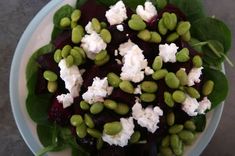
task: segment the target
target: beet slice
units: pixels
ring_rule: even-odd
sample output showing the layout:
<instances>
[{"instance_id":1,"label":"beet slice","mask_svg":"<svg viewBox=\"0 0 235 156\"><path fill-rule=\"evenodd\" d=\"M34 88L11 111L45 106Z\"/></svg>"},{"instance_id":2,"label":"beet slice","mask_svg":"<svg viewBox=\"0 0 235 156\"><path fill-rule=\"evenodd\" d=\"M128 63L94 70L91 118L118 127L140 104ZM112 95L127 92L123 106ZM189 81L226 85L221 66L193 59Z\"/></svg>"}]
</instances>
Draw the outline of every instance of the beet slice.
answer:
<instances>
[{"instance_id":1,"label":"beet slice","mask_svg":"<svg viewBox=\"0 0 235 156\"><path fill-rule=\"evenodd\" d=\"M59 76L59 72L60 70L57 63L55 62L53 56L54 58L54 53L48 53L43 55L42 55L37 58L37 62L40 66L41 69L46 70L50 70L54 72Z\"/></svg>"},{"instance_id":2,"label":"beet slice","mask_svg":"<svg viewBox=\"0 0 235 156\"><path fill-rule=\"evenodd\" d=\"M129 105L129 107L132 107L135 103L135 95L133 94L129 94L124 92L120 89L118 88L114 88L112 93L109 98L119 102L121 102L125 103Z\"/></svg>"},{"instance_id":3,"label":"beet slice","mask_svg":"<svg viewBox=\"0 0 235 156\"><path fill-rule=\"evenodd\" d=\"M72 41L71 40L71 30L66 30L68 31L64 31L55 38L56 39L52 41L53 45L54 43L55 49L62 49L64 46L70 44L68 45L73 45Z\"/></svg>"}]
</instances>

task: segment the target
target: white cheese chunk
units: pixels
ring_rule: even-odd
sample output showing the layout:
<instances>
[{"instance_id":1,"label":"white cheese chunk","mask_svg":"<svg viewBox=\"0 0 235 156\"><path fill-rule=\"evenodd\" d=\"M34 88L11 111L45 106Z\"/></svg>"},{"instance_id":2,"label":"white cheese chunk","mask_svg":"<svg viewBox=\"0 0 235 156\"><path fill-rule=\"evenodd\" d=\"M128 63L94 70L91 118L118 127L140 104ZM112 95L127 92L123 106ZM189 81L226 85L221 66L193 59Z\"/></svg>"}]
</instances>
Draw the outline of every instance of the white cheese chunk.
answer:
<instances>
[{"instance_id":1,"label":"white cheese chunk","mask_svg":"<svg viewBox=\"0 0 235 156\"><path fill-rule=\"evenodd\" d=\"M197 110L199 114L205 114L205 111L210 109L211 107L211 101L206 97L204 97L202 101L199 102L199 106Z\"/></svg>"},{"instance_id":2,"label":"white cheese chunk","mask_svg":"<svg viewBox=\"0 0 235 156\"><path fill-rule=\"evenodd\" d=\"M134 91L134 94L142 94L141 87L142 86L138 85L137 86Z\"/></svg>"},{"instance_id":3,"label":"white cheese chunk","mask_svg":"<svg viewBox=\"0 0 235 156\"><path fill-rule=\"evenodd\" d=\"M196 84L194 83L200 83L201 79L200 81L200 75L201 77L203 67L199 67L201 68L192 68L189 73L188 76L188 86L192 86Z\"/></svg>"},{"instance_id":4,"label":"white cheese chunk","mask_svg":"<svg viewBox=\"0 0 235 156\"><path fill-rule=\"evenodd\" d=\"M124 29L123 25L120 24L116 26L117 30L122 31L120 32L124 31Z\"/></svg>"},{"instance_id":5,"label":"white cheese chunk","mask_svg":"<svg viewBox=\"0 0 235 156\"><path fill-rule=\"evenodd\" d=\"M56 97L59 102L63 104L63 108L69 107L74 101L74 100L70 93L66 93L68 94L63 94L59 95Z\"/></svg>"},{"instance_id":6,"label":"white cheese chunk","mask_svg":"<svg viewBox=\"0 0 235 156\"><path fill-rule=\"evenodd\" d=\"M198 101L194 98L193 98L188 95L186 95L186 99L185 100L182 104L182 110L183 110L190 116L195 116L199 113L197 111L199 106L199 105Z\"/></svg>"},{"instance_id":7,"label":"white cheese chunk","mask_svg":"<svg viewBox=\"0 0 235 156\"><path fill-rule=\"evenodd\" d=\"M157 16L157 11L153 4L151 2L147 1L148 2L145 2L144 6L140 5L137 6L136 11L136 12L144 21L149 22L156 16Z\"/></svg>"},{"instance_id":8,"label":"white cheese chunk","mask_svg":"<svg viewBox=\"0 0 235 156\"><path fill-rule=\"evenodd\" d=\"M145 69L145 73L146 75L150 75L154 73L154 70L149 67L146 67Z\"/></svg>"},{"instance_id":9,"label":"white cheese chunk","mask_svg":"<svg viewBox=\"0 0 235 156\"><path fill-rule=\"evenodd\" d=\"M140 103L139 103L137 99L136 102L134 106L132 108L132 115L135 120L137 120L137 122L140 126L145 127L146 127L149 132L153 133L159 128L157 124L160 122L160 116L164 115L163 114L163 111L159 108L161 107L155 106L153 109L152 106L148 106L148 107L144 109Z\"/></svg>"},{"instance_id":10,"label":"white cheese chunk","mask_svg":"<svg viewBox=\"0 0 235 156\"><path fill-rule=\"evenodd\" d=\"M134 127L133 118L132 117L128 118L121 118L120 121L122 125L122 131L115 135L108 135L104 133L103 134L102 139L110 145L114 145L123 147L127 145L128 143L128 141L133 133L134 133Z\"/></svg>"},{"instance_id":11,"label":"white cheese chunk","mask_svg":"<svg viewBox=\"0 0 235 156\"><path fill-rule=\"evenodd\" d=\"M162 45L163 44L159 45L159 56L161 56L164 62L170 62L175 63L176 61L176 55L178 48L175 43L171 43L170 45L166 44Z\"/></svg>"},{"instance_id":12,"label":"white cheese chunk","mask_svg":"<svg viewBox=\"0 0 235 156\"><path fill-rule=\"evenodd\" d=\"M86 35L82 38L81 42L81 46L84 50L86 53L87 57L93 60L94 60L95 57L97 53L99 53L101 51L106 49L107 45L100 36L101 35L97 34L94 30L92 33L91 31L91 34Z\"/></svg>"},{"instance_id":13,"label":"white cheese chunk","mask_svg":"<svg viewBox=\"0 0 235 156\"><path fill-rule=\"evenodd\" d=\"M95 32L92 26L91 22L87 22L89 23L85 26L85 29L88 34L93 34L91 33Z\"/></svg>"},{"instance_id":14,"label":"white cheese chunk","mask_svg":"<svg viewBox=\"0 0 235 156\"><path fill-rule=\"evenodd\" d=\"M108 84L107 77L106 77L102 79L98 78L100 77L95 77L93 80L93 82L91 86L89 86L87 92L85 92L82 96L83 99L90 104L92 104L96 102L103 102L105 97L111 94L113 87L109 87Z\"/></svg>"},{"instance_id":15,"label":"white cheese chunk","mask_svg":"<svg viewBox=\"0 0 235 156\"><path fill-rule=\"evenodd\" d=\"M118 1L115 5L111 6L109 10L105 12L107 13L105 15L107 19L111 26L112 25L119 24L123 22L123 21L127 19L127 13L125 5L123 2L124 1Z\"/></svg>"}]
</instances>

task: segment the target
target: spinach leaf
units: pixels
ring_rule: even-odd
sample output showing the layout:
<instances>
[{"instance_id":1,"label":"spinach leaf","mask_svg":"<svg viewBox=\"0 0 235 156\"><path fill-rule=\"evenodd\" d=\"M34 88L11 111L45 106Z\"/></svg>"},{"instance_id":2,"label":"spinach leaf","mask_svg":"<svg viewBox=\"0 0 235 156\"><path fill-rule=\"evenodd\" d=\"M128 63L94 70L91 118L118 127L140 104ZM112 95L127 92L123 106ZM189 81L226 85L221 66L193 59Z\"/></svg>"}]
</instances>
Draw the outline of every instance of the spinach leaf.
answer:
<instances>
[{"instance_id":1,"label":"spinach leaf","mask_svg":"<svg viewBox=\"0 0 235 156\"><path fill-rule=\"evenodd\" d=\"M48 152L52 151L56 146L57 145L50 145L52 146L48 146L42 149L36 153L36 156L42 156Z\"/></svg>"},{"instance_id":2,"label":"spinach leaf","mask_svg":"<svg viewBox=\"0 0 235 156\"><path fill-rule=\"evenodd\" d=\"M154 3L157 8L157 10L160 10L164 8L167 4L168 3L167 0L155 0L155 3Z\"/></svg>"},{"instance_id":3,"label":"spinach leaf","mask_svg":"<svg viewBox=\"0 0 235 156\"><path fill-rule=\"evenodd\" d=\"M202 0L169 0L169 4L170 3L178 7L186 16L190 22L192 22L198 19L205 17L205 14L203 6Z\"/></svg>"},{"instance_id":4,"label":"spinach leaf","mask_svg":"<svg viewBox=\"0 0 235 156\"><path fill-rule=\"evenodd\" d=\"M58 134L58 130L56 125L51 123L52 124L42 125L38 124L37 127L37 133L40 141L44 147L51 146L49 145L54 145L55 143L55 138L54 140L55 136L59 135Z\"/></svg>"},{"instance_id":5,"label":"spinach leaf","mask_svg":"<svg viewBox=\"0 0 235 156\"><path fill-rule=\"evenodd\" d=\"M87 0L77 0L75 7L76 5L76 8L80 8Z\"/></svg>"},{"instance_id":6,"label":"spinach leaf","mask_svg":"<svg viewBox=\"0 0 235 156\"><path fill-rule=\"evenodd\" d=\"M69 17L69 19L71 15L74 10L75 9L71 6L67 4L67 5L62 6L60 9L56 11L53 17L53 22L56 27L60 28L60 23L61 19L65 17Z\"/></svg>"},{"instance_id":7,"label":"spinach leaf","mask_svg":"<svg viewBox=\"0 0 235 156\"><path fill-rule=\"evenodd\" d=\"M97 2L101 4L106 6L110 6L113 5L119 1L120 0L97 0Z\"/></svg>"},{"instance_id":8,"label":"spinach leaf","mask_svg":"<svg viewBox=\"0 0 235 156\"><path fill-rule=\"evenodd\" d=\"M206 69L205 67L203 72L206 80L212 80L214 83L214 88L212 92L208 97L212 104L212 105L211 109L215 108L218 105L223 101L224 101L228 94L228 82L226 77L221 71L213 69L207 67Z\"/></svg>"},{"instance_id":9,"label":"spinach leaf","mask_svg":"<svg viewBox=\"0 0 235 156\"><path fill-rule=\"evenodd\" d=\"M62 33L63 31L64 30L58 27L54 26L51 36L51 41L54 41L58 35Z\"/></svg>"},{"instance_id":10,"label":"spinach leaf","mask_svg":"<svg viewBox=\"0 0 235 156\"><path fill-rule=\"evenodd\" d=\"M194 131L199 132L203 132L204 128L205 130L206 122L206 116L202 114L203 115L198 115L192 118L192 119L196 126L196 130Z\"/></svg>"},{"instance_id":11,"label":"spinach leaf","mask_svg":"<svg viewBox=\"0 0 235 156\"><path fill-rule=\"evenodd\" d=\"M193 22L192 24L191 33L194 38L196 38L201 41L216 40L220 42L223 46L224 48L224 52L226 55L231 46L231 32L227 26L221 21L220 20L209 17L205 17L207 18L202 18Z\"/></svg>"},{"instance_id":12,"label":"spinach leaf","mask_svg":"<svg viewBox=\"0 0 235 156\"><path fill-rule=\"evenodd\" d=\"M123 0L123 1L127 7L131 8L131 9L135 10L138 5L142 5L147 1L145 0ZM119 1L120 0L98 0L96 1L106 6L110 6L113 5Z\"/></svg>"}]
</instances>

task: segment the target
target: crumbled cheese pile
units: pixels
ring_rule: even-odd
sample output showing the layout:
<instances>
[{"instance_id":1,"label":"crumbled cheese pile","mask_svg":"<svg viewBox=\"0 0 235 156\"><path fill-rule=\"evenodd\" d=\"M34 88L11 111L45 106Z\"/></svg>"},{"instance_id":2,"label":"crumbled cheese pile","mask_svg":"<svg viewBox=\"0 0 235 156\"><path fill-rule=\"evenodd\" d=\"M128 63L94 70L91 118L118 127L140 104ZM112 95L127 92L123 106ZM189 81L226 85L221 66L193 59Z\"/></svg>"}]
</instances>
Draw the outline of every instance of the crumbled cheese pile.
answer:
<instances>
[{"instance_id":1,"label":"crumbled cheese pile","mask_svg":"<svg viewBox=\"0 0 235 156\"><path fill-rule=\"evenodd\" d=\"M149 22L156 16L157 16L157 11L153 4L151 2L147 1L148 2L145 2L144 6L140 5L137 6L136 11L136 12L144 21Z\"/></svg>"},{"instance_id":2,"label":"crumbled cheese pile","mask_svg":"<svg viewBox=\"0 0 235 156\"><path fill-rule=\"evenodd\" d=\"M188 86L192 86L196 84L194 83L200 83L201 79L200 81L200 75L201 77L203 67L199 67L201 68L192 68L189 73L188 76Z\"/></svg>"},{"instance_id":3,"label":"crumbled cheese pile","mask_svg":"<svg viewBox=\"0 0 235 156\"><path fill-rule=\"evenodd\" d=\"M175 43L171 43L170 45L166 43L167 44L162 45L161 43L159 46L159 56L161 56L164 62L170 62L175 63L176 61L176 54L179 47L177 47Z\"/></svg>"},{"instance_id":4,"label":"crumbled cheese pile","mask_svg":"<svg viewBox=\"0 0 235 156\"><path fill-rule=\"evenodd\" d=\"M104 141L111 145L117 145L123 147L127 145L128 143L128 141L133 133L134 133L134 126L133 119L134 118L130 117L126 119L125 118L121 118L120 121L122 125L123 129L118 134L114 135L108 135L104 133L103 134L102 138L103 140Z\"/></svg>"}]
</instances>

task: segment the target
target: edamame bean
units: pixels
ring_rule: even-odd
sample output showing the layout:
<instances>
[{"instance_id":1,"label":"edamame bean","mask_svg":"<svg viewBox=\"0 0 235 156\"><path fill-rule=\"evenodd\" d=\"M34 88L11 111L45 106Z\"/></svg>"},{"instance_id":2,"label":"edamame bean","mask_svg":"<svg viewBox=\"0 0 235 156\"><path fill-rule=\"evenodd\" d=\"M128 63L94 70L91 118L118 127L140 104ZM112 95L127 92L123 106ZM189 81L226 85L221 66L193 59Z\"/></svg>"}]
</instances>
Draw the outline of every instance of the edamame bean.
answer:
<instances>
[{"instance_id":1,"label":"edamame bean","mask_svg":"<svg viewBox=\"0 0 235 156\"><path fill-rule=\"evenodd\" d=\"M164 92L164 101L169 107L173 107L174 106L174 102L172 96L169 92Z\"/></svg>"},{"instance_id":2,"label":"edamame bean","mask_svg":"<svg viewBox=\"0 0 235 156\"><path fill-rule=\"evenodd\" d=\"M168 71L165 69L161 69L157 71L156 71L152 74L152 78L155 80L159 80L163 78L167 75Z\"/></svg>"},{"instance_id":3,"label":"edamame bean","mask_svg":"<svg viewBox=\"0 0 235 156\"><path fill-rule=\"evenodd\" d=\"M119 86L121 90L127 93L132 94L134 93L134 88L131 82L126 80L122 80L124 81L120 82Z\"/></svg>"},{"instance_id":4,"label":"edamame bean","mask_svg":"<svg viewBox=\"0 0 235 156\"><path fill-rule=\"evenodd\" d=\"M205 96L207 96L211 94L214 88L214 82L210 80L209 80L205 82L202 89L202 94Z\"/></svg>"},{"instance_id":5,"label":"edamame bean","mask_svg":"<svg viewBox=\"0 0 235 156\"><path fill-rule=\"evenodd\" d=\"M80 65L83 63L83 58L79 51L78 51L75 49L71 49L70 53L71 55L71 57L72 55L74 59L74 63L79 66Z\"/></svg>"},{"instance_id":6,"label":"edamame bean","mask_svg":"<svg viewBox=\"0 0 235 156\"><path fill-rule=\"evenodd\" d=\"M177 124L169 128L169 130L168 130L170 134L176 134L182 131L184 127L183 125Z\"/></svg>"},{"instance_id":7,"label":"edamame bean","mask_svg":"<svg viewBox=\"0 0 235 156\"><path fill-rule=\"evenodd\" d=\"M180 142L178 135L174 134L173 133L170 137L170 144L172 149L177 148L179 144L179 140Z\"/></svg>"},{"instance_id":8,"label":"edamame bean","mask_svg":"<svg viewBox=\"0 0 235 156\"><path fill-rule=\"evenodd\" d=\"M62 49L61 54L63 58L65 58L69 55L72 48L70 45L65 45Z\"/></svg>"},{"instance_id":9,"label":"edamame bean","mask_svg":"<svg viewBox=\"0 0 235 156\"><path fill-rule=\"evenodd\" d=\"M163 20L165 27L172 31L173 30L174 30L177 24L177 18L175 14L173 13L169 14L171 13L165 12L163 15Z\"/></svg>"},{"instance_id":10,"label":"edamame bean","mask_svg":"<svg viewBox=\"0 0 235 156\"><path fill-rule=\"evenodd\" d=\"M74 57L71 55L70 55L66 57L65 60L67 67L71 67L74 63Z\"/></svg>"},{"instance_id":11,"label":"edamame bean","mask_svg":"<svg viewBox=\"0 0 235 156\"><path fill-rule=\"evenodd\" d=\"M71 17L72 21L76 22L80 19L81 15L81 11L77 9L72 12Z\"/></svg>"},{"instance_id":12,"label":"edamame bean","mask_svg":"<svg viewBox=\"0 0 235 156\"><path fill-rule=\"evenodd\" d=\"M140 97L141 101L146 102L152 102L156 99L156 95L151 93L144 93L140 95Z\"/></svg>"},{"instance_id":13,"label":"edamame bean","mask_svg":"<svg viewBox=\"0 0 235 156\"><path fill-rule=\"evenodd\" d=\"M95 60L94 63L99 66L101 66L105 64L110 60L110 55L109 57L108 53L104 59L99 61Z\"/></svg>"},{"instance_id":14,"label":"edamame bean","mask_svg":"<svg viewBox=\"0 0 235 156\"><path fill-rule=\"evenodd\" d=\"M151 34L149 30L145 29L141 31L137 34L138 35L136 36L144 41L149 41L151 37Z\"/></svg>"},{"instance_id":15,"label":"edamame bean","mask_svg":"<svg viewBox=\"0 0 235 156\"><path fill-rule=\"evenodd\" d=\"M94 128L95 126L93 121L90 115L86 114L85 113L84 118L85 124L90 128Z\"/></svg>"},{"instance_id":16,"label":"edamame bean","mask_svg":"<svg viewBox=\"0 0 235 156\"><path fill-rule=\"evenodd\" d=\"M191 34L189 30L188 32L187 32L181 36L182 39L187 42L191 40Z\"/></svg>"},{"instance_id":17,"label":"edamame bean","mask_svg":"<svg viewBox=\"0 0 235 156\"><path fill-rule=\"evenodd\" d=\"M145 22L141 19L132 19L128 21L128 26L132 29L138 31L144 30L146 27L146 26Z\"/></svg>"},{"instance_id":18,"label":"edamame bean","mask_svg":"<svg viewBox=\"0 0 235 156\"><path fill-rule=\"evenodd\" d=\"M181 23L180 21L177 27L176 31L179 35L183 35L190 30L191 25L190 22L186 21L182 21Z\"/></svg>"},{"instance_id":19,"label":"edamame bean","mask_svg":"<svg viewBox=\"0 0 235 156\"><path fill-rule=\"evenodd\" d=\"M102 137L101 137L97 139L96 146L97 150L100 150L103 146L103 142L104 144Z\"/></svg>"},{"instance_id":20,"label":"edamame bean","mask_svg":"<svg viewBox=\"0 0 235 156\"><path fill-rule=\"evenodd\" d=\"M169 88L175 89L179 87L180 83L179 80L174 73L170 72L166 74L165 78L165 82Z\"/></svg>"},{"instance_id":21,"label":"edamame bean","mask_svg":"<svg viewBox=\"0 0 235 156\"><path fill-rule=\"evenodd\" d=\"M172 148L166 147L161 147L160 150L161 155L164 156L172 156L173 154L172 150L170 149Z\"/></svg>"},{"instance_id":22,"label":"edamame bean","mask_svg":"<svg viewBox=\"0 0 235 156\"><path fill-rule=\"evenodd\" d=\"M157 91L158 87L156 82L152 81L146 81L142 82L140 86L141 86L141 89L145 92L149 93L153 93Z\"/></svg>"},{"instance_id":23,"label":"edamame bean","mask_svg":"<svg viewBox=\"0 0 235 156\"><path fill-rule=\"evenodd\" d=\"M135 14L132 14L131 19L138 20L142 20L142 19L139 15Z\"/></svg>"},{"instance_id":24,"label":"edamame bean","mask_svg":"<svg viewBox=\"0 0 235 156\"><path fill-rule=\"evenodd\" d=\"M102 112L102 111L104 107L102 103L98 102L97 102L93 104L92 105L90 108L90 112L93 114L97 114L101 112Z\"/></svg>"},{"instance_id":25,"label":"edamame bean","mask_svg":"<svg viewBox=\"0 0 235 156\"><path fill-rule=\"evenodd\" d=\"M81 25L77 25L76 27L72 29L72 42L76 44L80 43L82 38L84 35L84 29Z\"/></svg>"},{"instance_id":26,"label":"edamame bean","mask_svg":"<svg viewBox=\"0 0 235 156\"><path fill-rule=\"evenodd\" d=\"M161 146L164 147L169 147L170 143L170 136L168 135L164 137L161 142Z\"/></svg>"},{"instance_id":27,"label":"edamame bean","mask_svg":"<svg viewBox=\"0 0 235 156\"><path fill-rule=\"evenodd\" d=\"M197 56L194 56L192 61L194 66L194 67L199 68L202 66L202 60L200 56L196 55Z\"/></svg>"},{"instance_id":28,"label":"edamame bean","mask_svg":"<svg viewBox=\"0 0 235 156\"><path fill-rule=\"evenodd\" d=\"M130 140L128 141L133 144L133 143L137 143L139 140L141 136L141 133L139 131L135 131L131 136Z\"/></svg>"},{"instance_id":29,"label":"edamame bean","mask_svg":"<svg viewBox=\"0 0 235 156\"><path fill-rule=\"evenodd\" d=\"M200 94L195 88L191 87L186 87L185 89L189 96L193 97L191 98L196 98L196 99L200 98Z\"/></svg>"},{"instance_id":30,"label":"edamame bean","mask_svg":"<svg viewBox=\"0 0 235 156\"><path fill-rule=\"evenodd\" d=\"M156 71L161 69L163 65L163 61L161 56L156 56L152 65L152 68Z\"/></svg>"},{"instance_id":31,"label":"edamame bean","mask_svg":"<svg viewBox=\"0 0 235 156\"><path fill-rule=\"evenodd\" d=\"M101 26L99 20L97 18L93 18L91 22L92 26L93 29L98 33L100 33L101 29Z\"/></svg>"},{"instance_id":32,"label":"edamame bean","mask_svg":"<svg viewBox=\"0 0 235 156\"><path fill-rule=\"evenodd\" d=\"M90 108L89 104L87 102L83 101L81 101L80 104L80 108L83 110L89 110Z\"/></svg>"},{"instance_id":33,"label":"edamame bean","mask_svg":"<svg viewBox=\"0 0 235 156\"><path fill-rule=\"evenodd\" d=\"M45 72L44 70L43 77L48 81L56 81L58 77L56 74L57 73L52 72L54 71L47 70Z\"/></svg>"},{"instance_id":34,"label":"edamame bean","mask_svg":"<svg viewBox=\"0 0 235 156\"><path fill-rule=\"evenodd\" d=\"M167 123L169 126L173 126L175 122L175 116L174 112L169 112L166 117Z\"/></svg>"},{"instance_id":35,"label":"edamame bean","mask_svg":"<svg viewBox=\"0 0 235 156\"><path fill-rule=\"evenodd\" d=\"M185 86L183 85L187 85L188 81L188 76L184 69L181 69L177 71L176 74L176 75L180 82L180 85Z\"/></svg>"},{"instance_id":36,"label":"edamame bean","mask_svg":"<svg viewBox=\"0 0 235 156\"><path fill-rule=\"evenodd\" d=\"M177 90L173 92L172 97L175 102L179 103L183 103L185 101L186 97L185 93L183 91Z\"/></svg>"},{"instance_id":37,"label":"edamame bean","mask_svg":"<svg viewBox=\"0 0 235 156\"><path fill-rule=\"evenodd\" d=\"M101 61L104 60L107 56L108 55L106 50L102 50L102 51L98 53L95 57L96 62L97 61Z\"/></svg>"},{"instance_id":38,"label":"edamame bean","mask_svg":"<svg viewBox=\"0 0 235 156\"><path fill-rule=\"evenodd\" d=\"M179 37L179 35L178 34L174 32L175 33L171 33L171 34L167 36L166 41L169 43L175 42Z\"/></svg>"},{"instance_id":39,"label":"edamame bean","mask_svg":"<svg viewBox=\"0 0 235 156\"><path fill-rule=\"evenodd\" d=\"M173 151L176 156L181 156L183 152L181 148L180 149L180 144L178 148L174 148Z\"/></svg>"},{"instance_id":40,"label":"edamame bean","mask_svg":"<svg viewBox=\"0 0 235 156\"><path fill-rule=\"evenodd\" d=\"M149 41L153 43L160 43L162 39L160 35L156 32L150 32L151 36L150 40Z\"/></svg>"},{"instance_id":41,"label":"edamame bean","mask_svg":"<svg viewBox=\"0 0 235 156\"><path fill-rule=\"evenodd\" d=\"M129 111L130 108L129 108L127 104L120 103L119 102L117 106L114 110L115 112L120 115L126 115Z\"/></svg>"},{"instance_id":42,"label":"edamame bean","mask_svg":"<svg viewBox=\"0 0 235 156\"><path fill-rule=\"evenodd\" d=\"M107 100L104 100L104 106L109 109L114 110L117 108L117 103L114 101L109 99L105 99Z\"/></svg>"},{"instance_id":43,"label":"edamame bean","mask_svg":"<svg viewBox=\"0 0 235 156\"><path fill-rule=\"evenodd\" d=\"M178 133L179 138L182 139L182 140L188 142L186 141L190 141L194 140L195 136L194 135L191 131L186 130L182 130L182 131Z\"/></svg>"},{"instance_id":44,"label":"edamame bean","mask_svg":"<svg viewBox=\"0 0 235 156\"><path fill-rule=\"evenodd\" d=\"M57 64L58 63L61 61L62 57L61 50L59 49L57 49L54 54L54 60Z\"/></svg>"},{"instance_id":45,"label":"edamame bean","mask_svg":"<svg viewBox=\"0 0 235 156\"><path fill-rule=\"evenodd\" d=\"M118 86L119 88L119 84L121 83L121 80L119 76L114 73L109 73L107 76L108 83L112 86L117 88Z\"/></svg>"},{"instance_id":46,"label":"edamame bean","mask_svg":"<svg viewBox=\"0 0 235 156\"><path fill-rule=\"evenodd\" d=\"M160 19L158 23L158 29L161 35L166 35L168 30L167 29L164 24L164 23L163 19Z\"/></svg>"},{"instance_id":47,"label":"edamame bean","mask_svg":"<svg viewBox=\"0 0 235 156\"><path fill-rule=\"evenodd\" d=\"M188 130L193 131L196 129L196 126L193 121L189 120L184 123L184 127Z\"/></svg>"},{"instance_id":48,"label":"edamame bean","mask_svg":"<svg viewBox=\"0 0 235 156\"><path fill-rule=\"evenodd\" d=\"M76 132L79 138L84 138L87 134L87 128L84 122L82 123L78 126L76 128Z\"/></svg>"},{"instance_id":49,"label":"edamame bean","mask_svg":"<svg viewBox=\"0 0 235 156\"><path fill-rule=\"evenodd\" d=\"M186 62L190 59L189 54L189 50L186 48L184 48L176 54L176 60L179 62Z\"/></svg>"},{"instance_id":50,"label":"edamame bean","mask_svg":"<svg viewBox=\"0 0 235 156\"><path fill-rule=\"evenodd\" d=\"M107 28L107 23L105 22L100 22L101 27L102 29Z\"/></svg>"},{"instance_id":51,"label":"edamame bean","mask_svg":"<svg viewBox=\"0 0 235 156\"><path fill-rule=\"evenodd\" d=\"M72 21L71 24L71 29L75 28L78 24L77 23L77 22Z\"/></svg>"},{"instance_id":52,"label":"edamame bean","mask_svg":"<svg viewBox=\"0 0 235 156\"><path fill-rule=\"evenodd\" d=\"M120 122L116 121L114 122L106 123L104 126L104 133L106 133L108 135L115 135L119 133L120 131L121 133L122 128L122 124Z\"/></svg>"},{"instance_id":53,"label":"edamame bean","mask_svg":"<svg viewBox=\"0 0 235 156\"><path fill-rule=\"evenodd\" d=\"M70 121L71 125L76 126L78 126L83 123L83 119L81 115L73 115L70 119Z\"/></svg>"},{"instance_id":54,"label":"edamame bean","mask_svg":"<svg viewBox=\"0 0 235 156\"><path fill-rule=\"evenodd\" d=\"M100 139L102 135L101 132L95 129L87 128L87 133L91 136L98 139L99 137Z\"/></svg>"},{"instance_id":55,"label":"edamame bean","mask_svg":"<svg viewBox=\"0 0 235 156\"><path fill-rule=\"evenodd\" d=\"M68 17L63 17L65 18L62 18L60 22L60 26L63 28L65 28L69 26L70 26L71 21L70 20Z\"/></svg>"},{"instance_id":56,"label":"edamame bean","mask_svg":"<svg viewBox=\"0 0 235 156\"><path fill-rule=\"evenodd\" d=\"M76 46L72 48L76 50L77 50L81 55L83 59L86 59L86 55L84 50L81 48Z\"/></svg>"},{"instance_id":57,"label":"edamame bean","mask_svg":"<svg viewBox=\"0 0 235 156\"><path fill-rule=\"evenodd\" d=\"M110 43L112 38L112 37L110 32L106 29L102 29L100 33L101 38L105 41L103 42Z\"/></svg>"},{"instance_id":58,"label":"edamame bean","mask_svg":"<svg viewBox=\"0 0 235 156\"><path fill-rule=\"evenodd\" d=\"M51 93L53 93L57 90L58 86L57 82L55 81L48 81L47 86L48 91Z\"/></svg>"}]
</instances>

